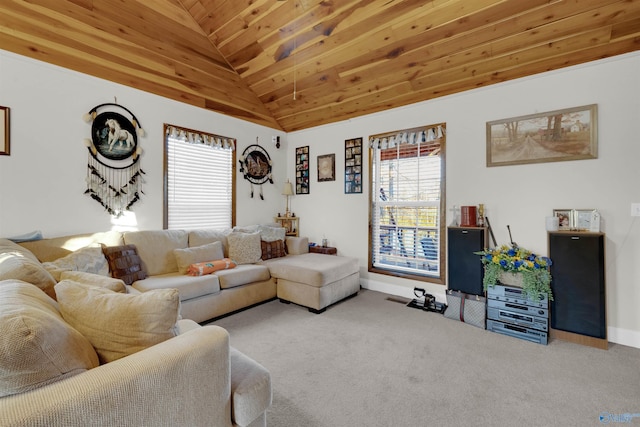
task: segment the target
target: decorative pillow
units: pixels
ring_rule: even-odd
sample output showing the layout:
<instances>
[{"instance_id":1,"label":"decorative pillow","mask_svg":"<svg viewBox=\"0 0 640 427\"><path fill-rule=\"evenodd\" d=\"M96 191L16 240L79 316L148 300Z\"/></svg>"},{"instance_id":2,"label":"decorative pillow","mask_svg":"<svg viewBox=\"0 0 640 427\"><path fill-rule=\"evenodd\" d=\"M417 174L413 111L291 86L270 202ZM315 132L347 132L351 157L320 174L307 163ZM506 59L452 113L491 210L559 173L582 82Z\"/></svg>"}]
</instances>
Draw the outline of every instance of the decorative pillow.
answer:
<instances>
[{"instance_id":1,"label":"decorative pillow","mask_svg":"<svg viewBox=\"0 0 640 427\"><path fill-rule=\"evenodd\" d=\"M262 240L261 243L261 249L262 253L261 258L262 260L266 260L274 258L282 257L286 255L285 248L284 240L278 240L270 242Z\"/></svg>"},{"instance_id":2,"label":"decorative pillow","mask_svg":"<svg viewBox=\"0 0 640 427\"><path fill-rule=\"evenodd\" d=\"M57 310L56 303L41 290L31 284L18 280L6 280L0 288L0 397L24 392L81 373L98 366L98 358L90 342L75 329L68 325Z\"/></svg>"},{"instance_id":3,"label":"decorative pillow","mask_svg":"<svg viewBox=\"0 0 640 427\"><path fill-rule=\"evenodd\" d=\"M112 246L103 246L102 250L107 260L112 277L123 280L126 285L130 285L137 280L141 280L146 278L146 273L142 265L142 261L138 255L135 245Z\"/></svg>"},{"instance_id":4,"label":"decorative pillow","mask_svg":"<svg viewBox=\"0 0 640 427\"><path fill-rule=\"evenodd\" d=\"M235 261L237 265L244 264L251 264L260 261L262 255L261 244L261 238L259 232L252 233L232 232L227 237L229 245L229 258Z\"/></svg>"},{"instance_id":5,"label":"decorative pillow","mask_svg":"<svg viewBox=\"0 0 640 427\"><path fill-rule=\"evenodd\" d=\"M188 247L195 247L200 246L217 241L221 242L223 249L224 256L228 257L228 244L227 237L231 232L231 228L227 228L223 229L198 229L189 231L188 242Z\"/></svg>"},{"instance_id":6,"label":"decorative pillow","mask_svg":"<svg viewBox=\"0 0 640 427\"><path fill-rule=\"evenodd\" d=\"M174 289L159 289L136 294L128 294L116 293L104 288L89 286L67 280L63 280L55 286L61 313L64 319L88 339L95 349L101 363L107 363L137 352L166 340L176 335L176 323L178 319L180 305L178 291Z\"/></svg>"},{"instance_id":7,"label":"decorative pillow","mask_svg":"<svg viewBox=\"0 0 640 427\"><path fill-rule=\"evenodd\" d=\"M187 270L187 274L191 276L200 276L204 275L211 274L216 271L235 268L237 266L235 262L228 258L224 258L206 262L202 262L196 263L190 265Z\"/></svg>"},{"instance_id":8,"label":"decorative pillow","mask_svg":"<svg viewBox=\"0 0 640 427\"><path fill-rule=\"evenodd\" d=\"M309 252L309 243L307 237L286 237L286 243L287 253L294 255L303 254Z\"/></svg>"},{"instance_id":9,"label":"decorative pillow","mask_svg":"<svg viewBox=\"0 0 640 427\"><path fill-rule=\"evenodd\" d=\"M63 271L78 271L91 273L105 276L109 276L109 266L100 245L92 245L80 249L54 261L50 262L44 262L43 265L58 282L60 280L60 276Z\"/></svg>"},{"instance_id":10,"label":"decorative pillow","mask_svg":"<svg viewBox=\"0 0 640 427\"><path fill-rule=\"evenodd\" d=\"M56 282L54 278L42 265L35 256L27 249L7 239L0 239L0 281L8 279L12 279L21 280L36 286L44 291L46 294L55 299L55 293L53 288Z\"/></svg>"},{"instance_id":11,"label":"decorative pillow","mask_svg":"<svg viewBox=\"0 0 640 427\"><path fill-rule=\"evenodd\" d=\"M224 258L222 243L219 241L200 246L181 249L174 249L174 253L178 267L178 271L182 274L186 274L187 270L191 264L198 263L210 260L219 260Z\"/></svg>"},{"instance_id":12,"label":"decorative pillow","mask_svg":"<svg viewBox=\"0 0 640 427\"><path fill-rule=\"evenodd\" d=\"M87 285L97 286L108 289L115 292L125 293L127 292L125 284L121 279L118 279L107 276L98 275L96 274L78 271L64 271L61 275L61 280L70 280Z\"/></svg>"},{"instance_id":13,"label":"decorative pillow","mask_svg":"<svg viewBox=\"0 0 640 427\"><path fill-rule=\"evenodd\" d=\"M266 242L271 242L279 240L285 240L286 236L286 229L283 227L277 227L265 225L259 225L259 231L261 235L261 239Z\"/></svg>"}]
</instances>

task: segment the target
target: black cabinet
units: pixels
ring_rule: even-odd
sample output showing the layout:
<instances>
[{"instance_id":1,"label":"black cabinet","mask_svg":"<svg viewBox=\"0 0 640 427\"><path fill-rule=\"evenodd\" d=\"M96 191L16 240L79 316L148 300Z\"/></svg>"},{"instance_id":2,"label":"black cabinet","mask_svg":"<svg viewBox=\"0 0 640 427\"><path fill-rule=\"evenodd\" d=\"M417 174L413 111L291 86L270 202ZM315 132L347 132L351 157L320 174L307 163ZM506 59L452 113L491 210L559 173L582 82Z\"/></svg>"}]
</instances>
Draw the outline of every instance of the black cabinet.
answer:
<instances>
[{"instance_id":1,"label":"black cabinet","mask_svg":"<svg viewBox=\"0 0 640 427\"><path fill-rule=\"evenodd\" d=\"M447 253L448 267L448 289L476 295L484 295L483 284L483 267L480 256L474 253L485 249L487 240L487 227L448 227L448 249Z\"/></svg>"},{"instance_id":2,"label":"black cabinet","mask_svg":"<svg viewBox=\"0 0 640 427\"><path fill-rule=\"evenodd\" d=\"M606 322L604 233L566 232L552 232L548 234L549 256L552 260L551 272L552 278L551 286L554 299L550 304L552 336L602 348L607 348L607 329Z\"/></svg>"}]
</instances>

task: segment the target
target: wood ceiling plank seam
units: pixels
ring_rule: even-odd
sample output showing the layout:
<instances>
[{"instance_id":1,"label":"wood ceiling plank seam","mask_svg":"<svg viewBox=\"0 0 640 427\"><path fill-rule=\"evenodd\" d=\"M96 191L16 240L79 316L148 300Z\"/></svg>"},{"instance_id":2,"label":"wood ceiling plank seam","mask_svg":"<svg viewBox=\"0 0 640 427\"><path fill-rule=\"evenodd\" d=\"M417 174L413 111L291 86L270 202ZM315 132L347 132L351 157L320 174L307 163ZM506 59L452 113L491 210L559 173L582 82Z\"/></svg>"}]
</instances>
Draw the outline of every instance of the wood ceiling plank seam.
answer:
<instances>
[{"instance_id":1,"label":"wood ceiling plank seam","mask_svg":"<svg viewBox=\"0 0 640 427\"><path fill-rule=\"evenodd\" d=\"M382 58L373 62L367 63L361 66L358 70L362 68L378 68L384 62L390 62L399 60L395 57L391 58L387 57L387 51L381 48L382 53L381 54ZM252 89L263 99L271 99L275 96L272 89L271 92L261 92L261 87L257 85L251 85ZM308 82L303 78L298 81L302 92L306 86L315 86L316 82L312 81ZM345 67L341 64L330 64L333 65L330 69L338 69L341 77L347 77L343 70ZM407 59L406 61L410 63L409 67L413 68L419 60L413 59ZM351 80L353 79L360 80L362 76L349 76L348 79ZM406 51L401 58L410 57ZM301 68L301 74L305 74L304 65ZM354 55L351 50L352 57L357 57L357 51ZM349 60L349 64L355 63L355 60ZM444 39L445 40L451 40L454 38ZM348 73L348 75L354 74L356 73ZM422 52L424 52L424 48L422 48ZM267 82L264 86L267 86Z\"/></svg>"},{"instance_id":2,"label":"wood ceiling plank seam","mask_svg":"<svg viewBox=\"0 0 640 427\"><path fill-rule=\"evenodd\" d=\"M612 40L619 40L627 38L633 38L638 36L640 32L640 18L635 18L614 24L613 23L612 30Z\"/></svg>"},{"instance_id":3,"label":"wood ceiling plank seam","mask_svg":"<svg viewBox=\"0 0 640 427\"><path fill-rule=\"evenodd\" d=\"M610 28L600 28L579 36L571 37L556 42L549 45L543 44L534 48L526 49L516 53L509 53L490 61L474 64L473 66L462 65L446 71L425 76L410 83L413 90L420 90L420 84L429 85L436 85L443 81L448 81L453 79L462 80L468 78L468 74L484 74L489 73L493 70L501 70L507 67L515 67L520 62L531 63L548 56L557 56L558 54L549 54L549 48L561 52L571 52L598 43L602 44L607 43L610 37ZM362 90L356 94L352 93L349 97L343 95L340 91L320 98L314 98L314 102L320 105L338 104L346 100L352 101L361 97L367 97L372 93L378 92L371 90ZM295 105L289 101L281 103L275 108L269 108L284 114L288 111L295 111ZM404 82L398 82L388 85L389 88L396 88ZM502 62L506 65L499 66Z\"/></svg>"},{"instance_id":4,"label":"wood ceiling plank seam","mask_svg":"<svg viewBox=\"0 0 640 427\"><path fill-rule=\"evenodd\" d=\"M488 50L485 46L490 42L498 39L509 40L515 35L521 34L510 34L498 31L500 24L489 24L473 32L463 34L456 38L446 38L427 46L422 46L412 51L408 51L402 56L408 59L399 59L406 67L415 62L413 56L422 56L426 59L417 62L417 66L424 67L426 63L431 64L444 57L453 58L457 55L470 55L473 49ZM565 33L578 26L576 15L547 23L535 28L530 28L529 20L517 25L512 22L502 28L513 28L512 32L521 31L531 33L541 32L546 26L551 25L560 27L560 33ZM339 67L340 78L346 78L354 74L359 74L368 69L377 67L384 59L381 52L378 61L365 64L358 67L344 64ZM609 21L602 16L593 22L592 26L602 25ZM457 44L471 46L473 47L461 50ZM521 20L519 18L514 18L509 21ZM576 23L566 22L566 18ZM478 43L477 47L471 43ZM446 48L449 44L452 47ZM491 54L487 51L487 56Z\"/></svg>"},{"instance_id":5,"label":"wood ceiling plank seam","mask_svg":"<svg viewBox=\"0 0 640 427\"><path fill-rule=\"evenodd\" d=\"M357 27L349 31L334 37L330 40L322 41L325 47L330 44L338 45L340 46L334 50L342 50L349 49L352 44L358 40L357 34L362 33L362 27ZM376 42L373 42L378 45L390 44L394 40L389 36L384 36ZM249 85L253 87L253 85L256 81L256 77L261 78L266 76L261 75L253 76L241 75L248 80ZM401 41L399 42L391 48L385 53L400 51L402 47ZM362 37L365 37L367 44L371 43L370 34L365 32ZM324 63L325 68L331 68L339 65L335 63ZM317 52L310 51L309 58L318 58ZM304 69L305 64L299 61L298 64L299 69ZM443 37L451 31L446 29L441 31ZM280 63L280 68L288 66L290 64ZM424 31L434 31L434 27L429 27L429 29ZM465 25L469 25L469 19L465 20ZM539 3L547 3L543 0L539 0ZM305 52L301 52L298 56L303 56ZM370 28L376 28L374 25ZM423 41L423 40L420 35L420 40ZM433 36L436 39L440 37ZM278 67L277 65L272 68ZM262 95L260 92L258 95Z\"/></svg>"},{"instance_id":6,"label":"wood ceiling plank seam","mask_svg":"<svg viewBox=\"0 0 640 427\"><path fill-rule=\"evenodd\" d=\"M367 109L357 108L333 108L332 111L337 113L329 117L326 111L319 111L314 114L315 120L310 120L304 117L293 115L286 118L279 118L279 122L289 132L301 130L320 125L332 123L377 112L438 98L460 92L460 86L464 91L487 86L531 75L527 66L511 69L506 73L476 76L471 81L464 84L457 82L434 88L430 88L434 93L412 94L412 98L400 98L382 103L366 102ZM582 55L569 57L562 55L552 58L544 63L535 64L534 74L550 71L595 60L602 59L640 49L640 38L628 39L606 45L600 54L595 55L589 50L578 52Z\"/></svg>"},{"instance_id":7,"label":"wood ceiling plank seam","mask_svg":"<svg viewBox=\"0 0 640 427\"><path fill-rule=\"evenodd\" d=\"M156 34L149 36L129 27L124 28L119 24L121 20L119 15L112 12L110 7L108 13L99 7L87 11L77 6L71 5L66 2L59 1L54 3L46 2L47 7L31 6L30 9L37 13L41 12L41 16L56 17L58 22L73 21L79 24L90 26L94 31L99 30L106 34L111 34L141 45L148 50L155 50L159 53L166 55L172 43L163 41L163 37ZM211 62L215 66L228 67L222 56L214 51L215 56L211 55L211 45L206 41L206 54L201 51L196 54ZM186 37L183 45L177 47L184 49L193 49L193 37ZM173 38L178 31L174 30L167 30L163 25L163 31L158 32L164 34L171 33ZM114 16L115 22L105 20L105 16ZM177 50L168 55L176 56ZM120 11L122 15L127 15L125 11ZM104 0L100 5L104 8ZM65 4L71 7L64 8Z\"/></svg>"},{"instance_id":8,"label":"wood ceiling plank seam","mask_svg":"<svg viewBox=\"0 0 640 427\"><path fill-rule=\"evenodd\" d=\"M311 46L304 46L310 42L298 36L291 37L287 40L274 39L271 43L263 42L265 46L265 51L270 58L267 65L262 67L255 67L260 70L269 67L276 72L280 69L289 67L293 61L291 57L286 57L278 61L272 60L278 56L276 52L279 49L292 49L295 38L297 60L301 57L311 58L310 61L321 59L331 47L339 46L344 50L348 49L352 44L359 40L364 44L372 42L367 39L367 33L373 29L377 28L378 18L371 18L365 22L361 22L356 26L351 26L343 31L349 33L340 37L335 34L341 34L341 32L332 32L332 37L320 37L319 41ZM390 7L384 10L386 20L392 20L403 13L407 13L407 10L413 10L413 5L425 3L418 0L413 0L410 2L401 2L402 9L398 6ZM306 31L306 27L292 25L296 33ZM252 77L252 73L247 73L248 70L241 73L242 77L246 79ZM359 10L358 4L350 9L351 12ZM326 19L335 19L336 13L335 12ZM245 64L246 68L253 64ZM333 25L335 29L340 25ZM262 78L268 78L268 76L262 76ZM267 45L271 46L267 50ZM351 16L348 13L346 17Z\"/></svg>"},{"instance_id":9,"label":"wood ceiling plank seam","mask_svg":"<svg viewBox=\"0 0 640 427\"><path fill-rule=\"evenodd\" d=\"M286 23L296 16L291 14L292 12L285 9L291 2L282 2L278 1L267 7L246 9L241 13L235 16L222 25L214 29L210 34L215 35L220 50L226 54L230 54L240 49L243 44L242 39L246 37L245 32L251 32L252 41L258 41L262 38L261 33L270 33L281 30L278 22ZM275 14L275 21L273 17Z\"/></svg>"},{"instance_id":10,"label":"wood ceiling plank seam","mask_svg":"<svg viewBox=\"0 0 640 427\"><path fill-rule=\"evenodd\" d=\"M229 67L224 57L208 40L199 27L197 32L187 27L178 24L167 27L154 10L148 7L136 13L130 10L124 14L113 7L104 7L111 4L117 4L116 0L100 0L94 9L100 16L99 22L91 22L92 26L99 28L106 32L110 32L117 27L121 37L130 38L148 48L163 51L169 46L201 56L224 67ZM111 21L116 25L103 24L105 19Z\"/></svg>"}]
</instances>

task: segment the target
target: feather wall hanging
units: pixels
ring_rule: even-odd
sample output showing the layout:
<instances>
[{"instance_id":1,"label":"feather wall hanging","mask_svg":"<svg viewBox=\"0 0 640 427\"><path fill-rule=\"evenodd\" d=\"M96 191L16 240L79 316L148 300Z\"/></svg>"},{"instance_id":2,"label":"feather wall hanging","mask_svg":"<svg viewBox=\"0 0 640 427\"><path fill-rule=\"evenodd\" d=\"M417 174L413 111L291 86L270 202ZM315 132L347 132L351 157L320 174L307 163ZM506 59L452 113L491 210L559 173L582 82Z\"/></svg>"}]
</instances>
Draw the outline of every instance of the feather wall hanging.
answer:
<instances>
[{"instance_id":1,"label":"feather wall hanging","mask_svg":"<svg viewBox=\"0 0 640 427\"><path fill-rule=\"evenodd\" d=\"M273 184L272 171L272 162L268 153L263 147L257 144L259 138L256 138L256 144L248 146L244 151L239 161L240 165L240 172L243 173L243 177L250 182L251 186L250 195L252 199L254 195L254 184L260 186L260 199L264 200L262 185L267 181Z\"/></svg>"},{"instance_id":2,"label":"feather wall hanging","mask_svg":"<svg viewBox=\"0 0 640 427\"><path fill-rule=\"evenodd\" d=\"M136 117L126 108L116 103L104 103L93 108L82 117L87 123L92 121L91 138L84 141L89 153L88 158L86 183L87 187L85 193L105 208L108 213L119 218L124 212L129 210L143 195L144 172L140 166L140 157L142 150L138 144L138 134L143 137L145 133ZM131 120L124 116L121 112L128 114Z\"/></svg>"}]
</instances>

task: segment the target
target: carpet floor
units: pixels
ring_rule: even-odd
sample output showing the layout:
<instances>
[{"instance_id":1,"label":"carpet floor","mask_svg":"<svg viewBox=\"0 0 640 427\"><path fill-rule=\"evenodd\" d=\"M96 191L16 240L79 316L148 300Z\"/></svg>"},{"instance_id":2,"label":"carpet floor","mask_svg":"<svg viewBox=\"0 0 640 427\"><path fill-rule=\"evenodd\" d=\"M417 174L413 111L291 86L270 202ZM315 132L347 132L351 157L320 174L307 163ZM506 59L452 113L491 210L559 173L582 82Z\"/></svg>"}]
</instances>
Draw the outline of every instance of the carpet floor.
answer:
<instances>
[{"instance_id":1,"label":"carpet floor","mask_svg":"<svg viewBox=\"0 0 640 427\"><path fill-rule=\"evenodd\" d=\"M640 349L610 343L609 350L600 350L554 339L546 346L501 335L448 319L441 315L407 307L395 297L363 289L357 296L330 307L323 314L315 315L300 306L273 301L213 322L229 331L232 345L267 368L272 375L273 403L267 414L268 425L273 427L402 426L580 426L614 424L628 416L631 425L640 425Z\"/></svg>"}]
</instances>

